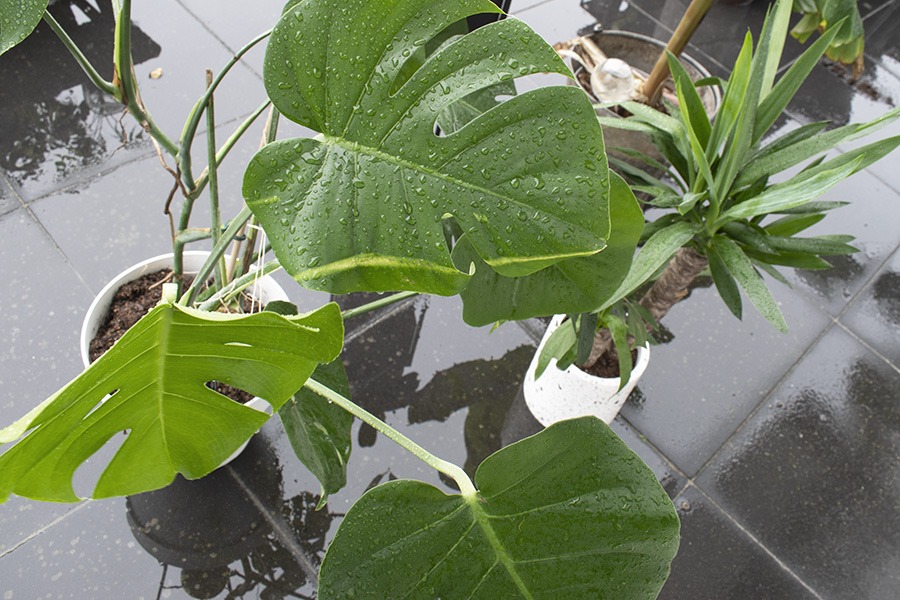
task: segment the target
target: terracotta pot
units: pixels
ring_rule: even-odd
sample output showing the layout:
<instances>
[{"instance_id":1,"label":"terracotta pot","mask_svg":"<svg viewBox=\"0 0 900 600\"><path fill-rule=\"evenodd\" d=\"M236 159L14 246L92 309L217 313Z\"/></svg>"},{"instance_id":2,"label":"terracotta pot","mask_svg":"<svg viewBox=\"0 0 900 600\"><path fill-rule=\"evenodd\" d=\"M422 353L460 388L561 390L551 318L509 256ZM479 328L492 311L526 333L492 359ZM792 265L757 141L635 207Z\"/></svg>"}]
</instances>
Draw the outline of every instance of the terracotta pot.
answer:
<instances>
[{"instance_id":1,"label":"terracotta pot","mask_svg":"<svg viewBox=\"0 0 900 600\"><path fill-rule=\"evenodd\" d=\"M551 321L525 376L523 388L526 405L537 420L545 426L564 420L584 416L595 416L608 424L613 420L645 370L649 361L649 346L637 348L637 357L630 379L623 388L619 391L620 379L595 377L573 365L564 370L558 369L554 358L536 381L535 373L539 356L552 332L556 330L565 319L565 315L557 315Z\"/></svg>"},{"instance_id":2,"label":"terracotta pot","mask_svg":"<svg viewBox=\"0 0 900 600\"><path fill-rule=\"evenodd\" d=\"M172 267L174 254L170 253L145 260L121 272L106 285L95 298L88 309L83 322L80 339L80 348L82 360L85 368L90 364L89 347L110 307L113 297L120 287L149 273ZM280 286L270 277L261 277L258 283L250 288L250 294L264 304L273 301L287 301L288 297ZM185 275L196 274L205 262L208 252L202 251L186 251L183 261ZM270 415L273 408L263 399L256 397L244 405ZM231 456L221 463L220 467L229 463L243 451L247 444L245 441Z\"/></svg>"}]
</instances>

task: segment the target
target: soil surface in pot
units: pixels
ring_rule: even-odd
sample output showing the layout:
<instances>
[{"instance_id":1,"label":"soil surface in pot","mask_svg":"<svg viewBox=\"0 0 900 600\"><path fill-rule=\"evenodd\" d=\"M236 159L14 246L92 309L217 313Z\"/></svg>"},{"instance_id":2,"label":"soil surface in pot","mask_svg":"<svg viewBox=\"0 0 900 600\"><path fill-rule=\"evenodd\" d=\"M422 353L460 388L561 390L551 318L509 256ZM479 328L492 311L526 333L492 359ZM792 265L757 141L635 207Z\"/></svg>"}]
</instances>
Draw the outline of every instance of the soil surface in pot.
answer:
<instances>
[{"instance_id":1,"label":"soil surface in pot","mask_svg":"<svg viewBox=\"0 0 900 600\"><path fill-rule=\"evenodd\" d=\"M613 352L607 352L593 365L587 369L582 370L591 375L604 378L616 378L620 376L620 372L617 355ZM636 364L637 358L637 349L631 351L632 365Z\"/></svg>"},{"instance_id":2,"label":"soil surface in pot","mask_svg":"<svg viewBox=\"0 0 900 600\"><path fill-rule=\"evenodd\" d=\"M121 286L114 295L110 308L89 347L89 358L92 363L108 350L129 329L133 326L159 302L162 296L162 285L172 280L172 269L164 269L144 276ZM207 386L240 403L246 403L254 397L247 392L223 383L213 382ZM185 285L189 286L193 278L186 276Z\"/></svg>"}]
</instances>

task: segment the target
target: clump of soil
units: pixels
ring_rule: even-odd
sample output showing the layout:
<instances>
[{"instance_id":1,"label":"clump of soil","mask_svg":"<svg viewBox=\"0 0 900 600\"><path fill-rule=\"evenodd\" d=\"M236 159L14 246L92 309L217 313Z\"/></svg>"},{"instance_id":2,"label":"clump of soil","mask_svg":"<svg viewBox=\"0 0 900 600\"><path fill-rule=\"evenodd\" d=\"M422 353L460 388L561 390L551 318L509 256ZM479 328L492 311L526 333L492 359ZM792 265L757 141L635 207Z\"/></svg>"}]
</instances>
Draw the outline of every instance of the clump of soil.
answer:
<instances>
[{"instance_id":1,"label":"clump of soil","mask_svg":"<svg viewBox=\"0 0 900 600\"><path fill-rule=\"evenodd\" d=\"M620 372L617 355L613 352L605 352L594 365L587 369L582 369L589 374L600 377L607 378L616 378L620 376ZM632 364L635 364L637 360L637 349L631 351Z\"/></svg>"},{"instance_id":2,"label":"clump of soil","mask_svg":"<svg viewBox=\"0 0 900 600\"><path fill-rule=\"evenodd\" d=\"M144 276L120 287L115 294L108 312L89 347L89 358L92 363L105 353L120 338L158 303L162 296L162 285L172 280L172 269L164 269ZM240 403L246 403L254 397L247 392L220 382L210 382L206 386ZM185 285L190 285L193 278L185 277Z\"/></svg>"}]
</instances>

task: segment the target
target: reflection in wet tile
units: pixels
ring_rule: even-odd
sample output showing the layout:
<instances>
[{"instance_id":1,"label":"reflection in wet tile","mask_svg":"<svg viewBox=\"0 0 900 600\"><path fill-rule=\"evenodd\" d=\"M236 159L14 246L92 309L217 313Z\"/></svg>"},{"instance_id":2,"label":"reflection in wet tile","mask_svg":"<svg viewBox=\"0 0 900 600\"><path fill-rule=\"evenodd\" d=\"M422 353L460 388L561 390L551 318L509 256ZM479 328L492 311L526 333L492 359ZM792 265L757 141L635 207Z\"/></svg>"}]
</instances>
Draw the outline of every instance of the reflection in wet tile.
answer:
<instances>
[{"instance_id":1,"label":"reflection in wet tile","mask_svg":"<svg viewBox=\"0 0 900 600\"><path fill-rule=\"evenodd\" d=\"M0 129L13 134L0 137L0 167L28 200L88 175L153 151L142 129L118 107L95 90L53 33L41 23L33 36L3 57L4 67L0 73ZM143 100L160 127L173 139L177 139L189 111L205 88L205 66L216 70L229 59L229 51L173 0L162 0L151 6L140 2L134 8L134 57ZM77 6L61 2L54 5L53 13L106 78L112 52L114 20L110 7L105 3L78 2ZM252 111L263 99L261 82L249 69L238 65L217 95L216 114L221 123ZM150 77L151 70L162 74L157 80ZM43 78L29 75L34 72L46 73ZM183 61L187 53L193 60Z\"/></svg>"},{"instance_id":2,"label":"reflection in wet tile","mask_svg":"<svg viewBox=\"0 0 900 600\"><path fill-rule=\"evenodd\" d=\"M784 314L790 328L788 335L781 335L759 315L749 302L745 302L743 323L734 318L713 289L694 289L689 297L673 308L662 323L674 335L672 340L652 348L649 366L638 385L639 394L633 394L622 410L624 417L689 476L694 474L757 405L803 352L807 345L823 331L828 322L827 318L800 295L773 281L770 287Z\"/></svg>"},{"instance_id":3,"label":"reflection in wet tile","mask_svg":"<svg viewBox=\"0 0 900 600\"><path fill-rule=\"evenodd\" d=\"M900 42L897 38L897 32L900 27L900 5L896 2L885 2L878 11L866 18L864 25L866 36L866 53L872 56L896 76L900 77Z\"/></svg>"},{"instance_id":4,"label":"reflection in wet tile","mask_svg":"<svg viewBox=\"0 0 900 600\"><path fill-rule=\"evenodd\" d=\"M840 318L843 323L883 355L892 361L894 365L900 367L900 252L897 252L889 263L876 275L874 279L855 301L849 310Z\"/></svg>"},{"instance_id":5,"label":"reflection in wet tile","mask_svg":"<svg viewBox=\"0 0 900 600\"><path fill-rule=\"evenodd\" d=\"M825 257L834 267L821 271L795 270L782 270L794 286L811 294L832 315L838 315L900 242L900 229L893 220L884 216L893 214L900 199L899 194L866 171L856 174L819 198L824 201L844 201L850 204L830 212L824 220L802 233L800 237L833 234L847 234L855 236L853 244L860 252L845 256Z\"/></svg>"},{"instance_id":6,"label":"reflection in wet tile","mask_svg":"<svg viewBox=\"0 0 900 600\"><path fill-rule=\"evenodd\" d=\"M674 500L681 522L681 546L672 566L671 574L659 595L660 600L706 599L729 600L770 599L811 600L817 597L761 548L698 490L691 486Z\"/></svg>"},{"instance_id":7,"label":"reflection in wet tile","mask_svg":"<svg viewBox=\"0 0 900 600\"><path fill-rule=\"evenodd\" d=\"M816 590L828 593L827 597L888 599L897 595L900 554L900 498L896 476L900 467L900 404L898 400L900 374L836 326L812 350L754 418L748 422L698 480L698 484Z\"/></svg>"}]
</instances>

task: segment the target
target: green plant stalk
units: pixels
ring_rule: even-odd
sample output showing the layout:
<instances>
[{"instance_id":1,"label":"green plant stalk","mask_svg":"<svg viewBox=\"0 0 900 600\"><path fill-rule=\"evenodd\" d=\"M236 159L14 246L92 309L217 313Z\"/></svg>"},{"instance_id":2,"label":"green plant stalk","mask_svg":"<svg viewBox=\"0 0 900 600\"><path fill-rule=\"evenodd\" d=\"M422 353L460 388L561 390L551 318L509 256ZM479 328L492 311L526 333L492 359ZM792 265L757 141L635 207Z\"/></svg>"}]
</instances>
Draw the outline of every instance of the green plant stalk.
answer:
<instances>
[{"instance_id":1,"label":"green plant stalk","mask_svg":"<svg viewBox=\"0 0 900 600\"><path fill-rule=\"evenodd\" d=\"M209 178L210 222L211 237L214 247L221 238L221 222L219 206L218 167L216 155L214 95L209 93L206 107L207 127L206 135L207 143ZM224 257L216 260L215 277L215 288L220 288L227 282ZM212 71L206 70L207 88L212 86Z\"/></svg>"},{"instance_id":2,"label":"green plant stalk","mask_svg":"<svg viewBox=\"0 0 900 600\"><path fill-rule=\"evenodd\" d=\"M245 119L241 124L228 138L216 154L216 163L220 165L237 142L247 130L270 104L270 102L266 101ZM185 229L188 227L194 202L204 190L209 181L209 169L207 167L196 181L192 183L192 190L185 199L179 221L178 230Z\"/></svg>"},{"instance_id":3,"label":"green plant stalk","mask_svg":"<svg viewBox=\"0 0 900 600\"><path fill-rule=\"evenodd\" d=\"M47 23L78 63L94 85L102 91L120 100L118 96L119 91L113 83L104 79L61 26L49 12L45 10L43 20Z\"/></svg>"},{"instance_id":4,"label":"green plant stalk","mask_svg":"<svg viewBox=\"0 0 900 600\"><path fill-rule=\"evenodd\" d=\"M134 77L133 64L131 52L131 0L121 0L121 8L117 14L114 51L114 66L115 70L113 84L117 89L117 93L113 95L125 105L127 110L150 135L175 159L178 155L178 146L158 128L151 116L141 102L139 92Z\"/></svg>"},{"instance_id":5,"label":"green plant stalk","mask_svg":"<svg viewBox=\"0 0 900 600\"><path fill-rule=\"evenodd\" d=\"M393 294L366 304L350 309L342 311L341 315L345 320L351 318L367 313L382 307L390 305L415 296L419 295L419 292L413 292L407 291Z\"/></svg>"},{"instance_id":6,"label":"green plant stalk","mask_svg":"<svg viewBox=\"0 0 900 600\"><path fill-rule=\"evenodd\" d=\"M226 302L254 283L259 278L270 274L280 269L282 265L276 260L272 260L264 264L261 269L247 273L234 279L203 302L197 307L201 310L209 311L213 310L222 302Z\"/></svg>"},{"instance_id":7,"label":"green plant stalk","mask_svg":"<svg viewBox=\"0 0 900 600\"><path fill-rule=\"evenodd\" d=\"M250 49L270 35L271 29L254 38L230 59L215 77L204 94L193 107L184 126L181 136L181 146L178 153L180 169L188 183L190 191L193 191L194 179L192 175L191 154L191 147L202 116L210 98L226 75L241 59Z\"/></svg>"},{"instance_id":8,"label":"green plant stalk","mask_svg":"<svg viewBox=\"0 0 900 600\"><path fill-rule=\"evenodd\" d=\"M189 229L183 230L176 234L175 243L185 244L210 238L212 234L208 228L193 228Z\"/></svg>"},{"instance_id":9,"label":"green plant stalk","mask_svg":"<svg viewBox=\"0 0 900 600\"><path fill-rule=\"evenodd\" d=\"M244 206L240 213L231 221L219 240L212 248L209 256L201 268L188 290L183 293L179 299L179 304L187 306L192 304L198 293L200 288L215 267L216 263L226 250L228 245L244 225L249 219L252 213L248 207ZM180 257L176 254L176 260Z\"/></svg>"},{"instance_id":10,"label":"green plant stalk","mask_svg":"<svg viewBox=\"0 0 900 600\"><path fill-rule=\"evenodd\" d=\"M348 399L311 378L303 385L313 392L334 403L348 412L374 428L439 472L448 476L456 482L463 497L470 498L474 497L477 492L473 483L463 469L456 465L435 456L390 426Z\"/></svg>"}]
</instances>

